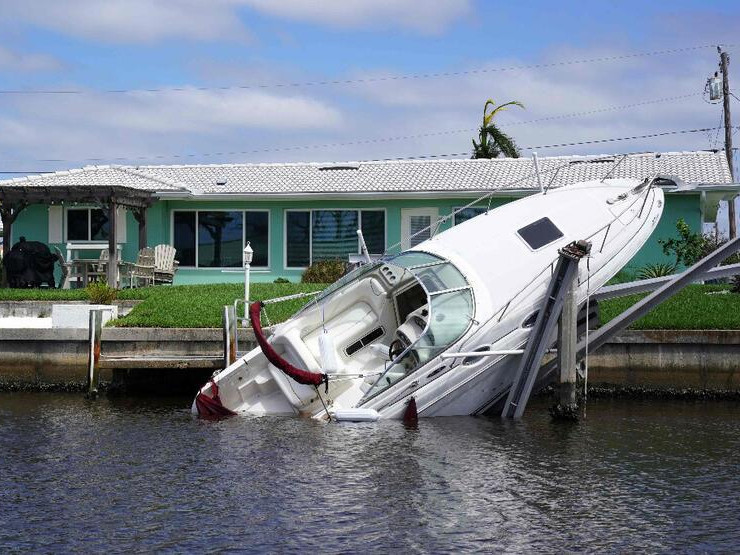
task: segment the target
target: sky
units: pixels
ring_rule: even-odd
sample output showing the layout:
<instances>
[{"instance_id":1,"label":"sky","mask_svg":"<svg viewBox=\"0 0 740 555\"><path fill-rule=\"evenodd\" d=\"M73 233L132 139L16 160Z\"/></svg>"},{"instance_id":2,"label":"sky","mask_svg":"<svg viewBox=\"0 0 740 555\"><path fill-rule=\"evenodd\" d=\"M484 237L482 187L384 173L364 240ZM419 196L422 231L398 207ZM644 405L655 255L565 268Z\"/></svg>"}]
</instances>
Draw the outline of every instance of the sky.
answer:
<instances>
[{"instance_id":1,"label":"sky","mask_svg":"<svg viewBox=\"0 0 740 555\"><path fill-rule=\"evenodd\" d=\"M540 156L723 148L723 135L718 130L675 133L719 126L722 106L709 103L703 92L706 79L718 69L717 44L723 44L732 57L730 78L740 92L740 1L612 1L506 2L475 0L109 0L0 0L0 172L46 171L106 163L138 164L339 161L416 157L468 157L486 99L523 102L525 109L512 108L496 116L500 127L514 138L524 156L536 149ZM602 140L665 133L659 137L592 143ZM740 101L732 99L737 121L740 126Z\"/></svg>"}]
</instances>

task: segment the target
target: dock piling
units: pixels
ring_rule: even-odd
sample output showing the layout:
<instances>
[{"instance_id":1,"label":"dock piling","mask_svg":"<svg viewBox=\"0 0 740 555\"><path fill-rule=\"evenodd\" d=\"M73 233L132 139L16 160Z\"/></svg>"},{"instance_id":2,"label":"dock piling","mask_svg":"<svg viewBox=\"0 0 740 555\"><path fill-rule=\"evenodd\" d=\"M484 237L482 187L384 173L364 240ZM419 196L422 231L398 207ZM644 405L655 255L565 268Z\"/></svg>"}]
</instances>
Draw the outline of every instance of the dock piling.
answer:
<instances>
[{"instance_id":1,"label":"dock piling","mask_svg":"<svg viewBox=\"0 0 740 555\"><path fill-rule=\"evenodd\" d=\"M557 386L555 404L550 411L553 418L560 420L564 419L571 420L577 419L577 411L578 407L576 390L577 382L577 360L578 308L576 292L577 288L577 280L573 279L566 291L561 314L558 323L558 347L557 352L559 371L559 382Z\"/></svg>"},{"instance_id":2,"label":"dock piling","mask_svg":"<svg viewBox=\"0 0 740 555\"><path fill-rule=\"evenodd\" d=\"M100 367L101 345L103 310L91 310L89 313L89 345L87 375L87 397L93 399L97 398L100 378Z\"/></svg>"},{"instance_id":3,"label":"dock piling","mask_svg":"<svg viewBox=\"0 0 740 555\"><path fill-rule=\"evenodd\" d=\"M237 324L236 309L234 305L225 305L223 312L223 334L224 356L224 369L236 361L238 349L237 341Z\"/></svg>"}]
</instances>

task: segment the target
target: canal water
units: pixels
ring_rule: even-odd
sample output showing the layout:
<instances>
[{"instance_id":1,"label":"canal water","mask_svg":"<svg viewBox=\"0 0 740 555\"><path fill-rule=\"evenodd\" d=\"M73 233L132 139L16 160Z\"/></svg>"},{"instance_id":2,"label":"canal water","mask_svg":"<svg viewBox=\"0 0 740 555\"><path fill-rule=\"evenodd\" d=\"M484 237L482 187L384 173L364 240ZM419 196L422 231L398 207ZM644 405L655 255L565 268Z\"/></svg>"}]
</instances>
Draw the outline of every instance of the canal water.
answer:
<instances>
[{"instance_id":1,"label":"canal water","mask_svg":"<svg viewBox=\"0 0 740 555\"><path fill-rule=\"evenodd\" d=\"M87 401L75 394L0 393L0 552L140 551L351 552L636 551L737 551L740 547L740 403L718 402L591 400L585 420L576 426L551 423L542 400L534 404L520 423L503 422L496 418L452 418L421 420L415 429L398 422L323 424L304 420L271 418L234 418L217 422L200 420L189 415L188 399L134 398Z\"/></svg>"}]
</instances>

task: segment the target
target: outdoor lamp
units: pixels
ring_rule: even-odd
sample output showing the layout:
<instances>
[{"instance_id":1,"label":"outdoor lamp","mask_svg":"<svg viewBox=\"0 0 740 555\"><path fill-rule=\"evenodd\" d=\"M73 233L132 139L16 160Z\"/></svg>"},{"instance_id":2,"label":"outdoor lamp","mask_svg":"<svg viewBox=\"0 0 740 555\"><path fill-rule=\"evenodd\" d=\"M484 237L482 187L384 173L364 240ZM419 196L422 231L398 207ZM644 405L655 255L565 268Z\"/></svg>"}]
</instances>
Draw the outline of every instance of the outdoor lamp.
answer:
<instances>
[{"instance_id":1,"label":"outdoor lamp","mask_svg":"<svg viewBox=\"0 0 740 555\"><path fill-rule=\"evenodd\" d=\"M245 266L246 266L250 265L253 259L253 255L254 251L251 247L250 243L248 240L246 247L244 248L243 255L243 262Z\"/></svg>"}]
</instances>

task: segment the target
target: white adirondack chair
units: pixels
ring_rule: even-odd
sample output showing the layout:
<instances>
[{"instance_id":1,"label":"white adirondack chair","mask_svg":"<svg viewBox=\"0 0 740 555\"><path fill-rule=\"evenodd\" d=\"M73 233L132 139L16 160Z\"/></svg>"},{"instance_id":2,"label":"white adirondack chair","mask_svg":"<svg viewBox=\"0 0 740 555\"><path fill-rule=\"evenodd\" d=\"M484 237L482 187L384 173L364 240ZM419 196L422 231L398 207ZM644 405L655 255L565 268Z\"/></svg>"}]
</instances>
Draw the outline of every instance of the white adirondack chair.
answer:
<instances>
[{"instance_id":1,"label":"white adirondack chair","mask_svg":"<svg viewBox=\"0 0 740 555\"><path fill-rule=\"evenodd\" d=\"M124 263L124 271L129 280L129 286L132 288L138 286L143 281L145 285L154 285L155 265L154 259L155 259L154 249L150 248L145 248L140 250L137 256L137 261L134 263Z\"/></svg>"},{"instance_id":2,"label":"white adirondack chair","mask_svg":"<svg viewBox=\"0 0 740 555\"><path fill-rule=\"evenodd\" d=\"M161 244L154 247L154 258L155 262L154 283L165 283L172 284L179 263L175 259L176 250L172 245Z\"/></svg>"}]
</instances>

